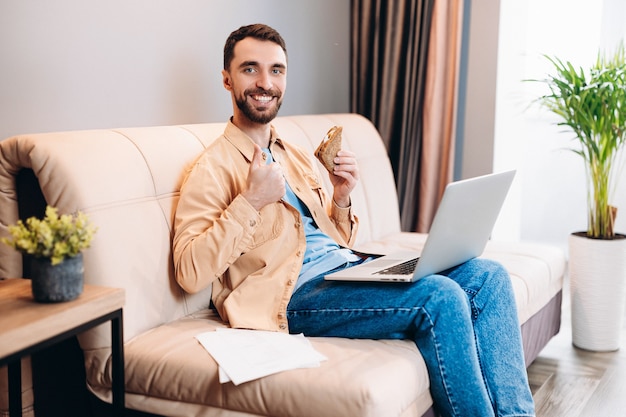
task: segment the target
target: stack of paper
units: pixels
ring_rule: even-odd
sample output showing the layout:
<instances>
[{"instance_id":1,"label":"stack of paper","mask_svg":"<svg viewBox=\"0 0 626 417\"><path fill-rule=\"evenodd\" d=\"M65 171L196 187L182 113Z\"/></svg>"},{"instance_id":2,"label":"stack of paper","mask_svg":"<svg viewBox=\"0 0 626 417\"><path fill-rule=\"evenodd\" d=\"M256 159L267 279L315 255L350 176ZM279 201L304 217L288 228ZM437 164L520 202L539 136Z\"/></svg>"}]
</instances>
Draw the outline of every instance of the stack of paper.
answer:
<instances>
[{"instance_id":1,"label":"stack of paper","mask_svg":"<svg viewBox=\"0 0 626 417\"><path fill-rule=\"evenodd\" d=\"M315 350L310 343L302 334L294 335L276 332L222 328L218 328L216 331L206 332L194 336L219 364L220 383L231 381L236 385L265 376L291 369L318 367L321 361L327 360L327 358Z\"/></svg>"}]
</instances>

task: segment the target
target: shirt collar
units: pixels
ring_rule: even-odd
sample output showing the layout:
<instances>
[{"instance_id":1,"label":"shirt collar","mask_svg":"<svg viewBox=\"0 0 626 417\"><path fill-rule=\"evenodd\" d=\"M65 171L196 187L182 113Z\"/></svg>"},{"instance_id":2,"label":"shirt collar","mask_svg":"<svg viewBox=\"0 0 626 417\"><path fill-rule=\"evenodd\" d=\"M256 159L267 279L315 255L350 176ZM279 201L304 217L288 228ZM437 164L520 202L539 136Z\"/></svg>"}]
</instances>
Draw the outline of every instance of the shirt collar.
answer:
<instances>
[{"instance_id":1,"label":"shirt collar","mask_svg":"<svg viewBox=\"0 0 626 417\"><path fill-rule=\"evenodd\" d=\"M236 126L229 120L226 126L224 133L225 138L239 150L249 161L252 160L254 149L252 139ZM273 125L270 125L270 141L269 145L270 149L273 149L275 144L284 150L283 140L278 135Z\"/></svg>"}]
</instances>

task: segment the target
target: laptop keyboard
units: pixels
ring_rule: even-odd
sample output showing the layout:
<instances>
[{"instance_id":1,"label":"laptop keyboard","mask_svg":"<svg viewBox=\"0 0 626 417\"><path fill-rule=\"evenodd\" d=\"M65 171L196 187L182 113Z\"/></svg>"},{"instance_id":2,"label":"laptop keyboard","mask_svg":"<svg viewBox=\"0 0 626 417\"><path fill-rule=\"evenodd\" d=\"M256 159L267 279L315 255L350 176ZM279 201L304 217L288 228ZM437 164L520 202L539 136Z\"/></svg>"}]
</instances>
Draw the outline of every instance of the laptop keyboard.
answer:
<instances>
[{"instance_id":1,"label":"laptop keyboard","mask_svg":"<svg viewBox=\"0 0 626 417\"><path fill-rule=\"evenodd\" d=\"M375 274L384 275L411 275L414 273L419 257L417 257L385 269L375 272Z\"/></svg>"}]
</instances>

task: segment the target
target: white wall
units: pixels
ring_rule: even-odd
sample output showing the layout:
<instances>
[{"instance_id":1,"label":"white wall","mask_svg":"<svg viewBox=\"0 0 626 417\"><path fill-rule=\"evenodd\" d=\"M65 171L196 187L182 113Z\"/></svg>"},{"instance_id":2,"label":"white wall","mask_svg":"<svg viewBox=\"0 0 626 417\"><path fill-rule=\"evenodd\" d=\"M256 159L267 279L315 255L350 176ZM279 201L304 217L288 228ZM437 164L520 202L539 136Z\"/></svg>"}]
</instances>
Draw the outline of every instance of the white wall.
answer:
<instances>
[{"instance_id":1,"label":"white wall","mask_svg":"<svg viewBox=\"0 0 626 417\"><path fill-rule=\"evenodd\" d=\"M565 148L575 145L572 134L555 125L557 119L544 109L531 105L532 101L546 89L539 84L522 81L543 78L551 69L542 54L555 55L585 67L595 60L599 49L612 50L620 39L626 35L626 6L622 0L526 0L522 2L515 0L501 0L500 33L498 68L494 170L518 168L518 177L509 199L516 204L509 205L504 214L508 224L499 228L497 238L504 239L534 241L555 244L567 251L567 237L571 232L586 230L586 183L582 159ZM626 178L621 174L621 186L616 194L614 204L621 208L617 221L616 231L626 233Z\"/></svg>"},{"instance_id":2,"label":"white wall","mask_svg":"<svg viewBox=\"0 0 626 417\"><path fill-rule=\"evenodd\" d=\"M0 0L0 140L14 134L50 131L224 121L231 115L230 97L221 84L222 52L225 39L231 31L245 24L263 22L275 27L286 39L289 57L288 89L281 115L349 111L349 0L266 0L262 1L240 0Z\"/></svg>"}]
</instances>

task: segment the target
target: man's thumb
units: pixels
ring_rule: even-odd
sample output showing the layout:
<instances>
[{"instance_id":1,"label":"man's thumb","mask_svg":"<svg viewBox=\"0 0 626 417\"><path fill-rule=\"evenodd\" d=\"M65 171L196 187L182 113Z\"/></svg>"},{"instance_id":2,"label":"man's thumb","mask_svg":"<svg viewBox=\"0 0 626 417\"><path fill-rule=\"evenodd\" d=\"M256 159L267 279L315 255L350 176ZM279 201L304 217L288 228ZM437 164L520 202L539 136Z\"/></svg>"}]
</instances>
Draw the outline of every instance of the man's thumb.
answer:
<instances>
[{"instance_id":1,"label":"man's thumb","mask_svg":"<svg viewBox=\"0 0 626 417\"><path fill-rule=\"evenodd\" d=\"M264 165L263 157L264 153L258 144L254 144L254 152L253 157L251 162L252 166L257 167L255 166L260 166Z\"/></svg>"}]
</instances>

